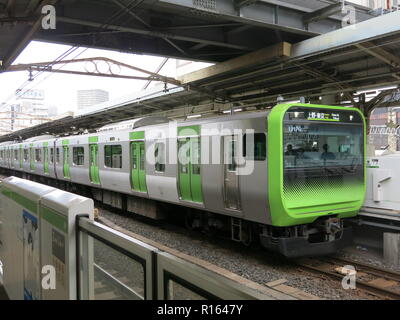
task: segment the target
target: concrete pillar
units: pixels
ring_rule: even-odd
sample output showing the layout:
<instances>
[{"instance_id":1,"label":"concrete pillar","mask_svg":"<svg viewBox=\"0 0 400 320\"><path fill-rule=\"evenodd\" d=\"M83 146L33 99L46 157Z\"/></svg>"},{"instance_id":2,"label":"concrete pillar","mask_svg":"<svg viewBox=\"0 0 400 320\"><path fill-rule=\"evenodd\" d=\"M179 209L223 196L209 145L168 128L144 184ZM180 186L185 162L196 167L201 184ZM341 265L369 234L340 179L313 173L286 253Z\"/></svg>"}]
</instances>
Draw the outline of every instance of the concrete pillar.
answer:
<instances>
[{"instance_id":1,"label":"concrete pillar","mask_svg":"<svg viewBox=\"0 0 400 320\"><path fill-rule=\"evenodd\" d=\"M384 251L384 260L386 264L388 264L396 266L400 266L400 233L384 233L384 239L383 243Z\"/></svg>"}]
</instances>

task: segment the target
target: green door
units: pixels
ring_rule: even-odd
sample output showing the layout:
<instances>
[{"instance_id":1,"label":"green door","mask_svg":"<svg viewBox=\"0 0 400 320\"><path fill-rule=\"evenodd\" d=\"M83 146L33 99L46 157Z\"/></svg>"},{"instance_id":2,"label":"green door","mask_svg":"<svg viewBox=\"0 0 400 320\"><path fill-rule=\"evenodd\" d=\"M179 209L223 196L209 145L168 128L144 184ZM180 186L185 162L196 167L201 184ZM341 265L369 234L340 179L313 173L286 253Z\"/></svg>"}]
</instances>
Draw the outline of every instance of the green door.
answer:
<instances>
[{"instance_id":1,"label":"green door","mask_svg":"<svg viewBox=\"0 0 400 320\"><path fill-rule=\"evenodd\" d=\"M100 184L99 170L98 163L98 145L96 144L90 144L90 179L92 183L96 184Z\"/></svg>"},{"instance_id":2,"label":"green door","mask_svg":"<svg viewBox=\"0 0 400 320\"><path fill-rule=\"evenodd\" d=\"M44 172L45 174L49 174L49 164L48 151L48 147L46 146L44 147L43 148L43 156L44 168Z\"/></svg>"},{"instance_id":3,"label":"green door","mask_svg":"<svg viewBox=\"0 0 400 320\"><path fill-rule=\"evenodd\" d=\"M181 199L184 200L198 202L203 202L201 183L201 171L200 160L201 154L200 141L200 137L187 137L178 139L178 159L179 181L179 188Z\"/></svg>"},{"instance_id":4,"label":"green door","mask_svg":"<svg viewBox=\"0 0 400 320\"><path fill-rule=\"evenodd\" d=\"M131 143L131 181L132 189L136 191L147 192L146 180L145 165L145 152L144 141L137 141Z\"/></svg>"},{"instance_id":5,"label":"green door","mask_svg":"<svg viewBox=\"0 0 400 320\"><path fill-rule=\"evenodd\" d=\"M184 200L192 201L191 191L190 174L190 138L178 138L178 159L179 181L179 186L181 199Z\"/></svg>"},{"instance_id":6,"label":"green door","mask_svg":"<svg viewBox=\"0 0 400 320\"><path fill-rule=\"evenodd\" d=\"M64 144L63 149L63 172L64 178L66 178L70 179L70 174L69 157L69 146L65 146Z\"/></svg>"}]
</instances>

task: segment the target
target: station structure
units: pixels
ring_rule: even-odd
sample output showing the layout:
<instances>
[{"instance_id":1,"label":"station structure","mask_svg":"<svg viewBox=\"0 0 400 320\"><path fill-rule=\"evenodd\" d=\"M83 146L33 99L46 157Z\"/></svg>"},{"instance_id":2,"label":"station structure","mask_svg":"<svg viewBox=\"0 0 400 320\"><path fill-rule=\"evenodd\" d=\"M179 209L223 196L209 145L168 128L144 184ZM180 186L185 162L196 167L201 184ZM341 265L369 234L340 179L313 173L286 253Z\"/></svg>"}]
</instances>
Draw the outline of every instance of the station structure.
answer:
<instances>
[{"instance_id":1,"label":"station structure","mask_svg":"<svg viewBox=\"0 0 400 320\"><path fill-rule=\"evenodd\" d=\"M208 115L268 109L280 102L302 100L306 102L358 107L368 118L375 108L399 106L400 62L400 11L398 7L374 8L348 1L326 0L211 0L207 1L187 0L102 0L96 1L10 0L0 4L0 51L1 73L19 70L55 72L54 63L34 61L29 65L20 66L12 63L32 39L56 43L199 61L212 62L213 65L174 79L147 72L148 79L164 82L166 87L129 94L124 98L81 110L75 114L1 136L0 142L18 140L47 134L60 135L83 132L93 132L103 126L128 119L149 116L164 116L175 120L197 115ZM400 219L396 210L390 212L383 208L377 210L365 209L357 223L389 230L400 231ZM54 6L56 14L56 30L42 29L44 15L41 11L44 5ZM86 232L102 231L90 219L82 223ZM367 98L368 90L389 87L371 99ZM351 20L344 18L351 13Z\"/></svg>"}]
</instances>

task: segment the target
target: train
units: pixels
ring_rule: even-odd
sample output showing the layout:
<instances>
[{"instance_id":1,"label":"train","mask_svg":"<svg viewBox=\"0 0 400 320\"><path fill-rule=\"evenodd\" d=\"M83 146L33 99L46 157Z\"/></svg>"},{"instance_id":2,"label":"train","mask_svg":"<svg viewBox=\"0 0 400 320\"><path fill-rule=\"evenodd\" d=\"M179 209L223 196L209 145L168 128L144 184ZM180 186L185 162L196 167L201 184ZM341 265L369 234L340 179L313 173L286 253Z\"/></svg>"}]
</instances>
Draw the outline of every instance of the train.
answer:
<instances>
[{"instance_id":1,"label":"train","mask_svg":"<svg viewBox=\"0 0 400 320\"><path fill-rule=\"evenodd\" d=\"M131 120L130 125L120 128L111 125L95 132L64 136L41 136L19 141L4 142L0 144L0 167L8 173L67 189L82 190L104 204L153 219L165 219L165 205L181 207L187 227L193 229L227 233L232 240L247 244L255 240L268 250L276 251L289 258L330 254L352 242L352 230L344 222L349 218L356 216L363 203L365 195L365 177L366 123L363 115L357 108L297 103L279 104L268 111L240 112L204 118L196 118L174 121L161 117L150 117Z\"/></svg>"}]
</instances>

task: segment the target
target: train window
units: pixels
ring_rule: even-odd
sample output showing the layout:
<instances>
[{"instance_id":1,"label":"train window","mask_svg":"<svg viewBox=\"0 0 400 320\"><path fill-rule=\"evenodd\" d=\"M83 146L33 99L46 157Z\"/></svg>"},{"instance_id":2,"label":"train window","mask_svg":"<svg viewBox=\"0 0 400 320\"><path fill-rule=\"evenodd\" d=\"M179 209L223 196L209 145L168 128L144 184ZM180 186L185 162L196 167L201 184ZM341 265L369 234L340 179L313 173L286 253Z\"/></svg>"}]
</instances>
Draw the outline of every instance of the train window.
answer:
<instances>
[{"instance_id":1,"label":"train window","mask_svg":"<svg viewBox=\"0 0 400 320\"><path fill-rule=\"evenodd\" d=\"M140 146L140 170L145 170L145 152L144 143L141 143Z\"/></svg>"},{"instance_id":2,"label":"train window","mask_svg":"<svg viewBox=\"0 0 400 320\"><path fill-rule=\"evenodd\" d=\"M180 138L178 141L178 152L179 168L179 172L183 174L188 174L189 172L189 160L188 160L190 156L190 138Z\"/></svg>"},{"instance_id":3,"label":"train window","mask_svg":"<svg viewBox=\"0 0 400 320\"><path fill-rule=\"evenodd\" d=\"M60 148L56 148L56 163L59 164L60 162Z\"/></svg>"},{"instance_id":4,"label":"train window","mask_svg":"<svg viewBox=\"0 0 400 320\"><path fill-rule=\"evenodd\" d=\"M35 158L36 162L40 162L42 160L41 157L41 149L37 148L39 149L35 149Z\"/></svg>"},{"instance_id":5,"label":"train window","mask_svg":"<svg viewBox=\"0 0 400 320\"><path fill-rule=\"evenodd\" d=\"M163 143L156 143L155 146L154 156L155 158L155 171L160 172L165 172L165 144Z\"/></svg>"},{"instance_id":6,"label":"train window","mask_svg":"<svg viewBox=\"0 0 400 320\"><path fill-rule=\"evenodd\" d=\"M199 138L192 138L192 147L193 145L192 152L192 174L196 174L199 175L200 173L200 163L201 159L200 156L201 154L200 147L201 149L200 144Z\"/></svg>"},{"instance_id":7,"label":"train window","mask_svg":"<svg viewBox=\"0 0 400 320\"><path fill-rule=\"evenodd\" d=\"M16 150L18 149L14 150L14 160L18 160L19 156L18 158L18 150Z\"/></svg>"},{"instance_id":8,"label":"train window","mask_svg":"<svg viewBox=\"0 0 400 320\"><path fill-rule=\"evenodd\" d=\"M244 134L243 137L243 148L242 153L244 158L251 160L260 161L264 161L266 158L266 137L265 133L257 133L253 134ZM253 142L253 152L250 151L252 150L247 150L247 142L248 140L250 144L252 140Z\"/></svg>"},{"instance_id":9,"label":"train window","mask_svg":"<svg viewBox=\"0 0 400 320\"><path fill-rule=\"evenodd\" d=\"M84 147L73 147L73 163L76 165L81 166L79 165L84 165Z\"/></svg>"},{"instance_id":10,"label":"train window","mask_svg":"<svg viewBox=\"0 0 400 320\"><path fill-rule=\"evenodd\" d=\"M122 146L120 145L105 145L104 148L104 158L105 166L111 168L122 168Z\"/></svg>"},{"instance_id":11,"label":"train window","mask_svg":"<svg viewBox=\"0 0 400 320\"><path fill-rule=\"evenodd\" d=\"M52 165L54 162L54 148L50 148L50 157L49 161Z\"/></svg>"},{"instance_id":12,"label":"train window","mask_svg":"<svg viewBox=\"0 0 400 320\"><path fill-rule=\"evenodd\" d=\"M229 143L229 148L228 152L229 158L228 170L231 171L236 171L236 165L237 167L236 160L236 142L237 141L233 140Z\"/></svg>"},{"instance_id":13,"label":"train window","mask_svg":"<svg viewBox=\"0 0 400 320\"><path fill-rule=\"evenodd\" d=\"M24 161L27 161L29 157L28 149L24 149L24 156L23 154Z\"/></svg>"}]
</instances>

